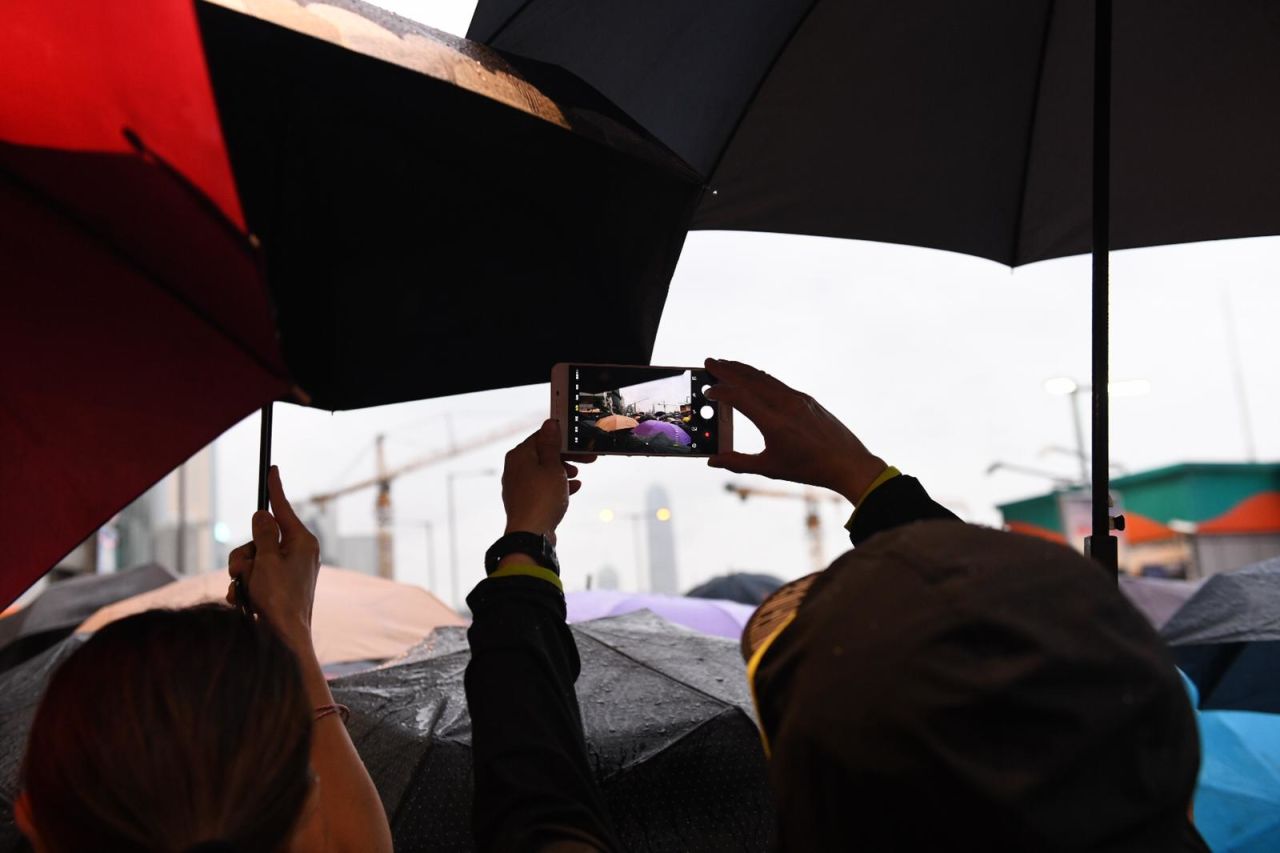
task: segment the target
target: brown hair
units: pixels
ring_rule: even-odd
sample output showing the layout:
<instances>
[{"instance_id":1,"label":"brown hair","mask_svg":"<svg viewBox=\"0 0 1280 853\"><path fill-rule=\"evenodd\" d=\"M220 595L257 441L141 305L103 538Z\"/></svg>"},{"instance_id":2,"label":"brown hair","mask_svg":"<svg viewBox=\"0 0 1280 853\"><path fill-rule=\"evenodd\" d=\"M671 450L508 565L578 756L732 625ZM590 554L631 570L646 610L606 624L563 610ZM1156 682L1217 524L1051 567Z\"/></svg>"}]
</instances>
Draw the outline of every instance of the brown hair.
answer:
<instances>
[{"instance_id":1,"label":"brown hair","mask_svg":"<svg viewBox=\"0 0 1280 853\"><path fill-rule=\"evenodd\" d=\"M44 844L55 853L94 849L174 853L211 840L243 853L273 853L284 846L301 814L310 788L311 714L296 658L268 626L218 604L182 610L145 612L106 626L67 659L50 681L32 726L22 772L33 820Z\"/></svg>"}]
</instances>

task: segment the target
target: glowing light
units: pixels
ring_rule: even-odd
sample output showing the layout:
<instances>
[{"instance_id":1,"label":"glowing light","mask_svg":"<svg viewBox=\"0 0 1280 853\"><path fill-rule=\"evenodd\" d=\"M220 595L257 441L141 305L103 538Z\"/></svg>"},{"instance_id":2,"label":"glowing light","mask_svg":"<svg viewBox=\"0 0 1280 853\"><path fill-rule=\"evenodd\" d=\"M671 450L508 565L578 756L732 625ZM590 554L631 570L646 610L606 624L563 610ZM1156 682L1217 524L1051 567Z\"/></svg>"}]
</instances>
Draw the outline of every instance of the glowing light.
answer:
<instances>
[{"instance_id":1,"label":"glowing light","mask_svg":"<svg viewBox=\"0 0 1280 853\"><path fill-rule=\"evenodd\" d=\"M669 521L672 516L670 509L666 507L657 508L655 515L658 521L665 522Z\"/></svg>"},{"instance_id":2,"label":"glowing light","mask_svg":"<svg viewBox=\"0 0 1280 853\"><path fill-rule=\"evenodd\" d=\"M216 542L224 544L230 541L230 529L228 523L219 521L214 524L212 533L213 537Z\"/></svg>"},{"instance_id":3,"label":"glowing light","mask_svg":"<svg viewBox=\"0 0 1280 853\"><path fill-rule=\"evenodd\" d=\"M1050 394L1062 396L1072 394L1079 390L1079 386L1075 381L1068 377L1054 377L1044 382L1044 390Z\"/></svg>"},{"instance_id":4,"label":"glowing light","mask_svg":"<svg viewBox=\"0 0 1280 853\"><path fill-rule=\"evenodd\" d=\"M605 508L601 510L598 517L601 522L608 523L614 520L615 515L612 509Z\"/></svg>"}]
</instances>

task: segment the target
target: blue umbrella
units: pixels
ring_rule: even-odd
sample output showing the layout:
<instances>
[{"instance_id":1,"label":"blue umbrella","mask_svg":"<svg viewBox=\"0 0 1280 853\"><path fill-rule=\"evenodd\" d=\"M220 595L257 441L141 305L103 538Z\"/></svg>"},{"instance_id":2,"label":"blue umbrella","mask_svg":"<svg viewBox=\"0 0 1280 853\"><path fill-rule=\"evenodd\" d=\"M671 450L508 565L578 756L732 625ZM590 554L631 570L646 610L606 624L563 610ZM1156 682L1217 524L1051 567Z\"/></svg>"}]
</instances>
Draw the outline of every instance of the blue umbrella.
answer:
<instances>
[{"instance_id":1,"label":"blue umbrella","mask_svg":"<svg viewBox=\"0 0 1280 853\"><path fill-rule=\"evenodd\" d=\"M1243 711L1204 711L1197 714L1202 744L1202 763L1194 803L1195 823L1214 853L1266 853L1280 849L1280 715ZM1199 697L1193 683L1183 676L1194 704L1199 704Z\"/></svg>"}]
</instances>

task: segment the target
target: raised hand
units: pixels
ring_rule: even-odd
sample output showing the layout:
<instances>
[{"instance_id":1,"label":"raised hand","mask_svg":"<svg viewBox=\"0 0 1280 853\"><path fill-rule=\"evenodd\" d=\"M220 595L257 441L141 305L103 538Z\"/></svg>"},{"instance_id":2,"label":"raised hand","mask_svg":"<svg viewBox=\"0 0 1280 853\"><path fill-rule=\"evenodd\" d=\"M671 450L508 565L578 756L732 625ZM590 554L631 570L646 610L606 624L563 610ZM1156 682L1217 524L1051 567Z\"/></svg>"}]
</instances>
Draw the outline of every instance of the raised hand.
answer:
<instances>
[{"instance_id":1,"label":"raised hand","mask_svg":"<svg viewBox=\"0 0 1280 853\"><path fill-rule=\"evenodd\" d=\"M760 429L765 441L765 449L756 455L734 452L717 454L709 459L709 465L740 473L749 473L832 489L854 503L886 468L885 462L870 452L850 430L810 396L791 388L763 371L739 362L707 359L705 367L717 380L707 393L709 399L728 404L751 420Z\"/></svg>"},{"instance_id":2,"label":"raised hand","mask_svg":"<svg viewBox=\"0 0 1280 853\"><path fill-rule=\"evenodd\" d=\"M567 511L569 496L580 490L581 482L575 479L579 468L561 458L558 423L554 420L547 420L540 429L507 453L502 478L502 494L507 516L506 532L525 531L544 535L554 544L555 530ZM575 456L574 461L581 464L595 461L593 456Z\"/></svg>"},{"instance_id":3,"label":"raised hand","mask_svg":"<svg viewBox=\"0 0 1280 853\"><path fill-rule=\"evenodd\" d=\"M252 518L253 541L233 550L229 556L229 572L233 578L240 577L247 585L255 610L289 641L300 632L309 638L316 582L320 565L318 541L298 518L284 494L278 470L274 465L267 476L272 512L258 511Z\"/></svg>"}]
</instances>

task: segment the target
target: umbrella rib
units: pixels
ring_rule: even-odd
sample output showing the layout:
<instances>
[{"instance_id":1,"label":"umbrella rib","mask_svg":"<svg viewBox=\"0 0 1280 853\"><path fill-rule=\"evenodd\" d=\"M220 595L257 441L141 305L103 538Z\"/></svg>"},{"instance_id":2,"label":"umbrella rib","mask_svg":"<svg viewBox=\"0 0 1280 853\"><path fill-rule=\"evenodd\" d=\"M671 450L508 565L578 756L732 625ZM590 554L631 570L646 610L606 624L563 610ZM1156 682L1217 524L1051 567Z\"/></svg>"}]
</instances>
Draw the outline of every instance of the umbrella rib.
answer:
<instances>
[{"instance_id":1,"label":"umbrella rib","mask_svg":"<svg viewBox=\"0 0 1280 853\"><path fill-rule=\"evenodd\" d=\"M484 41L491 44L499 37L516 18L521 15L533 0L523 0L519 7L512 12Z\"/></svg>"},{"instance_id":2,"label":"umbrella rib","mask_svg":"<svg viewBox=\"0 0 1280 853\"><path fill-rule=\"evenodd\" d=\"M621 656L643 668L668 679L727 707L738 708L737 704L711 694L701 688L687 682L682 679L655 667L650 664L631 655L615 646L607 644L602 640L586 632L581 632L582 635L604 648Z\"/></svg>"},{"instance_id":3,"label":"umbrella rib","mask_svg":"<svg viewBox=\"0 0 1280 853\"><path fill-rule=\"evenodd\" d=\"M1038 118L1048 42L1056 7L1054 0L1049 0L1043 27L1038 65L1032 97L1031 111L1028 123L1017 212L1013 224L1014 228L1012 248L1009 257L1010 266L1016 266L1019 261L1023 229L1022 225L1027 196L1027 191L1032 149Z\"/></svg>"},{"instance_id":4,"label":"umbrella rib","mask_svg":"<svg viewBox=\"0 0 1280 853\"><path fill-rule=\"evenodd\" d=\"M798 17L790 32L786 37L756 83L737 118L731 131L726 137L709 168L706 175L707 184L710 184L712 178L743 123L747 115L776 66L794 38L818 4L818 0L813 0L803 14Z\"/></svg>"},{"instance_id":5,"label":"umbrella rib","mask_svg":"<svg viewBox=\"0 0 1280 853\"><path fill-rule=\"evenodd\" d=\"M148 268L142 261L118 247L98 229L77 215L66 205L41 191L26 181L10 168L0 166L0 174L5 175L13 186L23 191L34 201L68 222L94 241L104 251L122 261L137 272L156 288L184 307L187 311L247 356L268 374L287 382L290 377L281 374L250 346L230 330L210 317L196 305L165 282L163 277Z\"/></svg>"}]
</instances>

